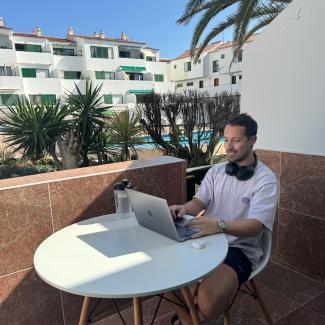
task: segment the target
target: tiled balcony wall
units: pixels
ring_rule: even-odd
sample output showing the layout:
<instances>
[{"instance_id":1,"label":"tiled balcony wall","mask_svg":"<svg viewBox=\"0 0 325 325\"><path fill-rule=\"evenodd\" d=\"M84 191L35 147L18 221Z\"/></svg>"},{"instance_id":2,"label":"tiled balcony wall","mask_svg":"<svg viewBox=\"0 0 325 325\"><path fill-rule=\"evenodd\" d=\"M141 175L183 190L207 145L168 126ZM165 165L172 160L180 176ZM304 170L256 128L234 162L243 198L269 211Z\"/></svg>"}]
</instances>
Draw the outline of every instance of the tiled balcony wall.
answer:
<instances>
[{"instance_id":1,"label":"tiled balcony wall","mask_svg":"<svg viewBox=\"0 0 325 325\"><path fill-rule=\"evenodd\" d=\"M265 163L277 174L280 185L280 197L275 225L273 233L273 240L272 259L277 263L282 264L322 282L325 283L325 212L325 156L309 155L263 150L258 150L257 153L259 158Z\"/></svg>"},{"instance_id":2,"label":"tiled balcony wall","mask_svg":"<svg viewBox=\"0 0 325 325\"><path fill-rule=\"evenodd\" d=\"M115 182L123 178L129 179L134 185L135 189L151 194L166 198L170 204L184 202L186 197L185 180L185 161L169 157L160 157L153 160L139 160L99 166L10 179L0 181L0 324L8 325L17 324L32 324L63 325L76 324L80 311L82 298L62 292L49 286L36 275L33 266L33 254L40 243L54 232L70 224L84 219L114 212L114 200L112 186Z\"/></svg>"}]
</instances>

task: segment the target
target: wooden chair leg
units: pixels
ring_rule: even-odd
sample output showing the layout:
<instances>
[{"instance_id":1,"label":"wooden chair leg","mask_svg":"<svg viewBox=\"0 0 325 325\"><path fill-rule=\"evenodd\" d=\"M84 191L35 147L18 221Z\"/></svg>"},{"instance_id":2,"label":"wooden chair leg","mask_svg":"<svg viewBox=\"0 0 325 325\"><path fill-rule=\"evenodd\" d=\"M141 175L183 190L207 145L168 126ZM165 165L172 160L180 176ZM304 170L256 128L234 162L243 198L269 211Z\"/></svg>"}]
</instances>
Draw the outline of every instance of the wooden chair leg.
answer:
<instances>
[{"instance_id":1,"label":"wooden chair leg","mask_svg":"<svg viewBox=\"0 0 325 325\"><path fill-rule=\"evenodd\" d=\"M83 325L87 324L87 317L89 306L89 304L90 298L85 296L83 302L82 308L79 321L79 325Z\"/></svg>"},{"instance_id":2,"label":"wooden chair leg","mask_svg":"<svg viewBox=\"0 0 325 325\"><path fill-rule=\"evenodd\" d=\"M190 291L188 287L183 287L182 289L181 287L181 292L190 311L190 315L192 319L193 324L196 325L200 325L199 317L197 312L196 307L193 302L192 297L190 293Z\"/></svg>"},{"instance_id":3,"label":"wooden chair leg","mask_svg":"<svg viewBox=\"0 0 325 325\"><path fill-rule=\"evenodd\" d=\"M254 290L256 296L259 304L265 316L266 320L269 325L273 325L273 323L268 311L264 302L261 296L253 279L249 280L249 281L251 285L253 290Z\"/></svg>"},{"instance_id":4,"label":"wooden chair leg","mask_svg":"<svg viewBox=\"0 0 325 325\"><path fill-rule=\"evenodd\" d=\"M229 309L228 309L224 311L224 325L229 325Z\"/></svg>"},{"instance_id":5,"label":"wooden chair leg","mask_svg":"<svg viewBox=\"0 0 325 325\"><path fill-rule=\"evenodd\" d=\"M141 297L135 297L133 298L134 316L134 324L137 325L142 325L143 323L143 319L142 304Z\"/></svg>"}]
</instances>

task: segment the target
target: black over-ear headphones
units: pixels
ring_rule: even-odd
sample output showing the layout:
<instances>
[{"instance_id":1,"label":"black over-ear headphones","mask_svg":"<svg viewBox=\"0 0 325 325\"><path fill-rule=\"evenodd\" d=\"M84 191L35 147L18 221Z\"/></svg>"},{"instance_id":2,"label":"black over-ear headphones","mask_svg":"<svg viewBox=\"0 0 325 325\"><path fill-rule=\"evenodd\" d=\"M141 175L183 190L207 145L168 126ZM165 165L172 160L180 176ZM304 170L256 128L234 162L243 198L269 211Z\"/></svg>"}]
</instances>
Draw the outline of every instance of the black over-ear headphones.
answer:
<instances>
[{"instance_id":1,"label":"black over-ear headphones","mask_svg":"<svg viewBox=\"0 0 325 325\"><path fill-rule=\"evenodd\" d=\"M235 176L238 180L240 180L244 181L249 179L254 175L254 171L257 165L258 160L257 156L254 151L254 163L248 166L238 166L237 163L233 162L228 162L225 166L225 173L231 176Z\"/></svg>"}]
</instances>

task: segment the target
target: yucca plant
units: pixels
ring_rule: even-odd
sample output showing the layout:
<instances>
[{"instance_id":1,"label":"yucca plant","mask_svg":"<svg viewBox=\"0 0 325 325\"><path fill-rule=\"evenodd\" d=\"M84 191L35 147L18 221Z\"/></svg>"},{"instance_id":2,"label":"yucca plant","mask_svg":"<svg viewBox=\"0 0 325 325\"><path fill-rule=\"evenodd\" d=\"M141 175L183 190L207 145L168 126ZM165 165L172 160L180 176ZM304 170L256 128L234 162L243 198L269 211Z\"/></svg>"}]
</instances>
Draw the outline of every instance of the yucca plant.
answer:
<instances>
[{"instance_id":1,"label":"yucca plant","mask_svg":"<svg viewBox=\"0 0 325 325\"><path fill-rule=\"evenodd\" d=\"M140 117L137 113L132 114L129 110L127 110L117 113L113 113L112 117L109 122L108 137L109 135L109 149L111 150L118 149L115 153L116 160L120 161L124 161L138 158L138 149L135 147L144 143L142 136L143 136L143 126L139 123Z\"/></svg>"},{"instance_id":2,"label":"yucca plant","mask_svg":"<svg viewBox=\"0 0 325 325\"><path fill-rule=\"evenodd\" d=\"M35 161L43 156L48 152L50 152L55 145L55 138L59 135L67 131L71 126L71 122L65 118L71 113L68 107L60 104L59 100L55 103L45 103L33 104L27 99L19 99L12 105L0 109L2 115L0 118L1 133L7 136L5 141L9 143L12 148L13 152L21 152L24 157Z\"/></svg>"},{"instance_id":3,"label":"yucca plant","mask_svg":"<svg viewBox=\"0 0 325 325\"><path fill-rule=\"evenodd\" d=\"M78 141L78 149L82 158L82 166L89 166L89 160L88 155L94 134L98 131L98 127L103 128L106 122L105 121L109 108L108 106L104 107L102 105L102 95L100 95L102 84L95 87L93 87L92 83L87 80L85 93L84 95L77 85L76 86L77 94L73 94L72 92L68 92L64 98L72 112L73 126L75 141Z\"/></svg>"}]
</instances>

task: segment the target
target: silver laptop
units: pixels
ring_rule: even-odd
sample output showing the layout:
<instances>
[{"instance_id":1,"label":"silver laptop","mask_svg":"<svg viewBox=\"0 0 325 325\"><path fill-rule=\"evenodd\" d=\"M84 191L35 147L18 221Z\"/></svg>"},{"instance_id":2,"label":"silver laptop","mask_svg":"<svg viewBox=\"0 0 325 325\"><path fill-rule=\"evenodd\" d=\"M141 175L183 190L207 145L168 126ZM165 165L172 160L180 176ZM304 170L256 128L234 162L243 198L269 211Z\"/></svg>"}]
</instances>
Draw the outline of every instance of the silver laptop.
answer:
<instances>
[{"instance_id":1,"label":"silver laptop","mask_svg":"<svg viewBox=\"0 0 325 325\"><path fill-rule=\"evenodd\" d=\"M126 189L127 194L135 216L139 224L146 228L178 241L184 241L190 239L192 234L196 233L198 230L191 230L185 227L186 223L194 217L187 215L174 221L169 210L166 200L161 198L130 189Z\"/></svg>"}]
</instances>

